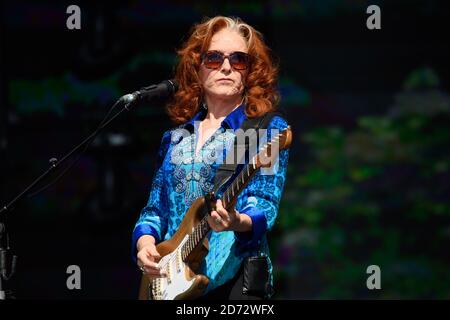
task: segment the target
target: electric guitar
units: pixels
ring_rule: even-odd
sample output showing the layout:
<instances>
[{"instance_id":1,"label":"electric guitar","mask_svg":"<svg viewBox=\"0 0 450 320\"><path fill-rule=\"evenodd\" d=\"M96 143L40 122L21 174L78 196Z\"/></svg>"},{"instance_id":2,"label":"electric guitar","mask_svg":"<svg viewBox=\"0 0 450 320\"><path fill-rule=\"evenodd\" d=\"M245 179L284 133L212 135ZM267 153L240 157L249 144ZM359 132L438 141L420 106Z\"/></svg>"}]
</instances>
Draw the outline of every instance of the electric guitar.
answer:
<instances>
[{"instance_id":1,"label":"electric guitar","mask_svg":"<svg viewBox=\"0 0 450 320\"><path fill-rule=\"evenodd\" d=\"M179 228L172 238L158 244L156 248L162 258L158 262L159 267L167 272L167 277L154 278L150 279L147 275L142 276L139 294L139 300L182 300L193 299L201 296L210 281L205 275L196 273L208 251L209 246L207 236L211 229L207 221L207 214L214 210L216 199L212 191L203 197L199 197L193 202L183 218ZM272 152L276 148L280 150L288 148L292 140L292 133L289 126L262 147L260 152L251 159L249 164L245 165L241 171L227 188L221 199L224 207L227 211L232 210L240 193L260 167L270 167L275 159L271 156L279 153Z\"/></svg>"}]
</instances>

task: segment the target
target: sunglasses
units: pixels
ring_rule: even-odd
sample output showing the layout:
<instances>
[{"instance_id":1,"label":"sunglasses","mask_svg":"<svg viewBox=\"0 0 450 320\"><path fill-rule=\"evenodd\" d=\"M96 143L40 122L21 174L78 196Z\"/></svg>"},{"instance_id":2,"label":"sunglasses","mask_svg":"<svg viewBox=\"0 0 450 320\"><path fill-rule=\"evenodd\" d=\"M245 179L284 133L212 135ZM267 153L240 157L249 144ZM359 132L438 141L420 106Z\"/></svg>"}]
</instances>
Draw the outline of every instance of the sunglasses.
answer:
<instances>
[{"instance_id":1,"label":"sunglasses","mask_svg":"<svg viewBox=\"0 0 450 320\"><path fill-rule=\"evenodd\" d=\"M232 53L227 55L219 51L207 51L201 55L202 60L205 67L209 69L217 69L221 67L225 59L228 58L230 64L233 69L238 70L245 70L249 67L250 61L250 56L246 53L238 51Z\"/></svg>"}]
</instances>

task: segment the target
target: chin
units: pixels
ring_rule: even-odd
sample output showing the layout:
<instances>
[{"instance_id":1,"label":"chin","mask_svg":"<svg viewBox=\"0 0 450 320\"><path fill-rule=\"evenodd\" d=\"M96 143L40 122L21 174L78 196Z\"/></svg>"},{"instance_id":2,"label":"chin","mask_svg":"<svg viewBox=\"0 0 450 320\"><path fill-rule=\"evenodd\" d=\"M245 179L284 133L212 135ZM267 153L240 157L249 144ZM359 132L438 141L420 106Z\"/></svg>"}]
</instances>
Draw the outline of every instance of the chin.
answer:
<instances>
[{"instance_id":1,"label":"chin","mask_svg":"<svg viewBox=\"0 0 450 320\"><path fill-rule=\"evenodd\" d=\"M237 94L232 90L229 89L231 88L224 88L222 89L218 89L211 92L213 95L220 96L233 96Z\"/></svg>"},{"instance_id":2,"label":"chin","mask_svg":"<svg viewBox=\"0 0 450 320\"><path fill-rule=\"evenodd\" d=\"M228 86L224 85L225 86L218 86L210 87L208 91L207 89L208 94L212 95L213 96L228 97L232 97L240 94L238 89L232 86Z\"/></svg>"}]
</instances>

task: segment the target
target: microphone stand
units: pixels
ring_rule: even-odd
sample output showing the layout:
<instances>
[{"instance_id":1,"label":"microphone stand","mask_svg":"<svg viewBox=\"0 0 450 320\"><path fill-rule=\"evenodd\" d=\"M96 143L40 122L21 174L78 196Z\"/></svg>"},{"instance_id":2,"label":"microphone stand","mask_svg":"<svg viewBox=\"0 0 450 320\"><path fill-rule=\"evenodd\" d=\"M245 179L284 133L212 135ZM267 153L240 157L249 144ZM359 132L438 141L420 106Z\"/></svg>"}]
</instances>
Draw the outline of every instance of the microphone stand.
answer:
<instances>
[{"instance_id":1,"label":"microphone stand","mask_svg":"<svg viewBox=\"0 0 450 320\"><path fill-rule=\"evenodd\" d=\"M15 272L17 259L17 255L13 255L12 260L11 267L11 271L8 275L7 263L6 262L8 254L9 246L9 241L8 236L6 232L6 227L4 223L0 223L0 300L5 300L7 296L6 290L4 290L3 285L3 281L8 281L12 277ZM6 239L6 248L3 247L3 237L7 238Z\"/></svg>"},{"instance_id":2,"label":"microphone stand","mask_svg":"<svg viewBox=\"0 0 450 320\"><path fill-rule=\"evenodd\" d=\"M9 237L7 231L5 222L6 218L6 213L12 209L16 203L25 197L33 187L37 185L44 179L49 176L52 172L62 164L66 162L68 158L82 148L88 145L100 132L103 129L124 111L130 111L131 108L138 99L131 99L130 95L126 95L116 101L116 102L111 109L112 110L120 103L125 103L124 107L114 115L107 121L104 120L95 131L60 159L53 158L49 159L50 167L19 194L7 204L1 207L0 212L0 300L6 299L6 291L4 290L3 281L7 281L11 278L15 271L17 256L12 256L11 271L8 275L7 261L9 254L10 247L9 244ZM6 247L3 247L3 239L6 239Z\"/></svg>"}]
</instances>

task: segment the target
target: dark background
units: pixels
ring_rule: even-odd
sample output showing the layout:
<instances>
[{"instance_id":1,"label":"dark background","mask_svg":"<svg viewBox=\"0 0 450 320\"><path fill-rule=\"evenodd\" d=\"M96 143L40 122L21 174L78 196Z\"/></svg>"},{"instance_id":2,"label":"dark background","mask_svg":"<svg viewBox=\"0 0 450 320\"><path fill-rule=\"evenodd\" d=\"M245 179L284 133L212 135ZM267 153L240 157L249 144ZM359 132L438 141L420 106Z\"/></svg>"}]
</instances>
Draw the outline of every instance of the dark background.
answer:
<instances>
[{"instance_id":1,"label":"dark background","mask_svg":"<svg viewBox=\"0 0 450 320\"><path fill-rule=\"evenodd\" d=\"M176 60L175 51L187 37L191 26L206 16L225 15L238 16L264 34L266 41L280 61L281 106L294 130L287 183L277 222L270 238L275 271L276 299L450 298L450 282L448 246L450 242L449 165L449 75L448 10L444 1L371 1L305 0L301 1L249 1L229 3L166 1L1 1L0 142L0 205L6 204L46 169L50 158L60 158L96 128L114 102L122 95L172 77ZM142 105L119 118L78 158L70 171L50 187L33 197L24 199L6 216L12 251L19 256L17 273L7 284L18 299L136 299L140 275L131 258L131 231L147 198L162 132L172 126L160 102ZM79 265L82 273L82 289L69 291L66 286L68 265ZM379 264L382 274L382 290L368 290L366 267ZM375 3L381 7L381 30L368 30L366 7ZM71 3L81 7L81 30L68 30L66 9Z\"/></svg>"}]
</instances>

